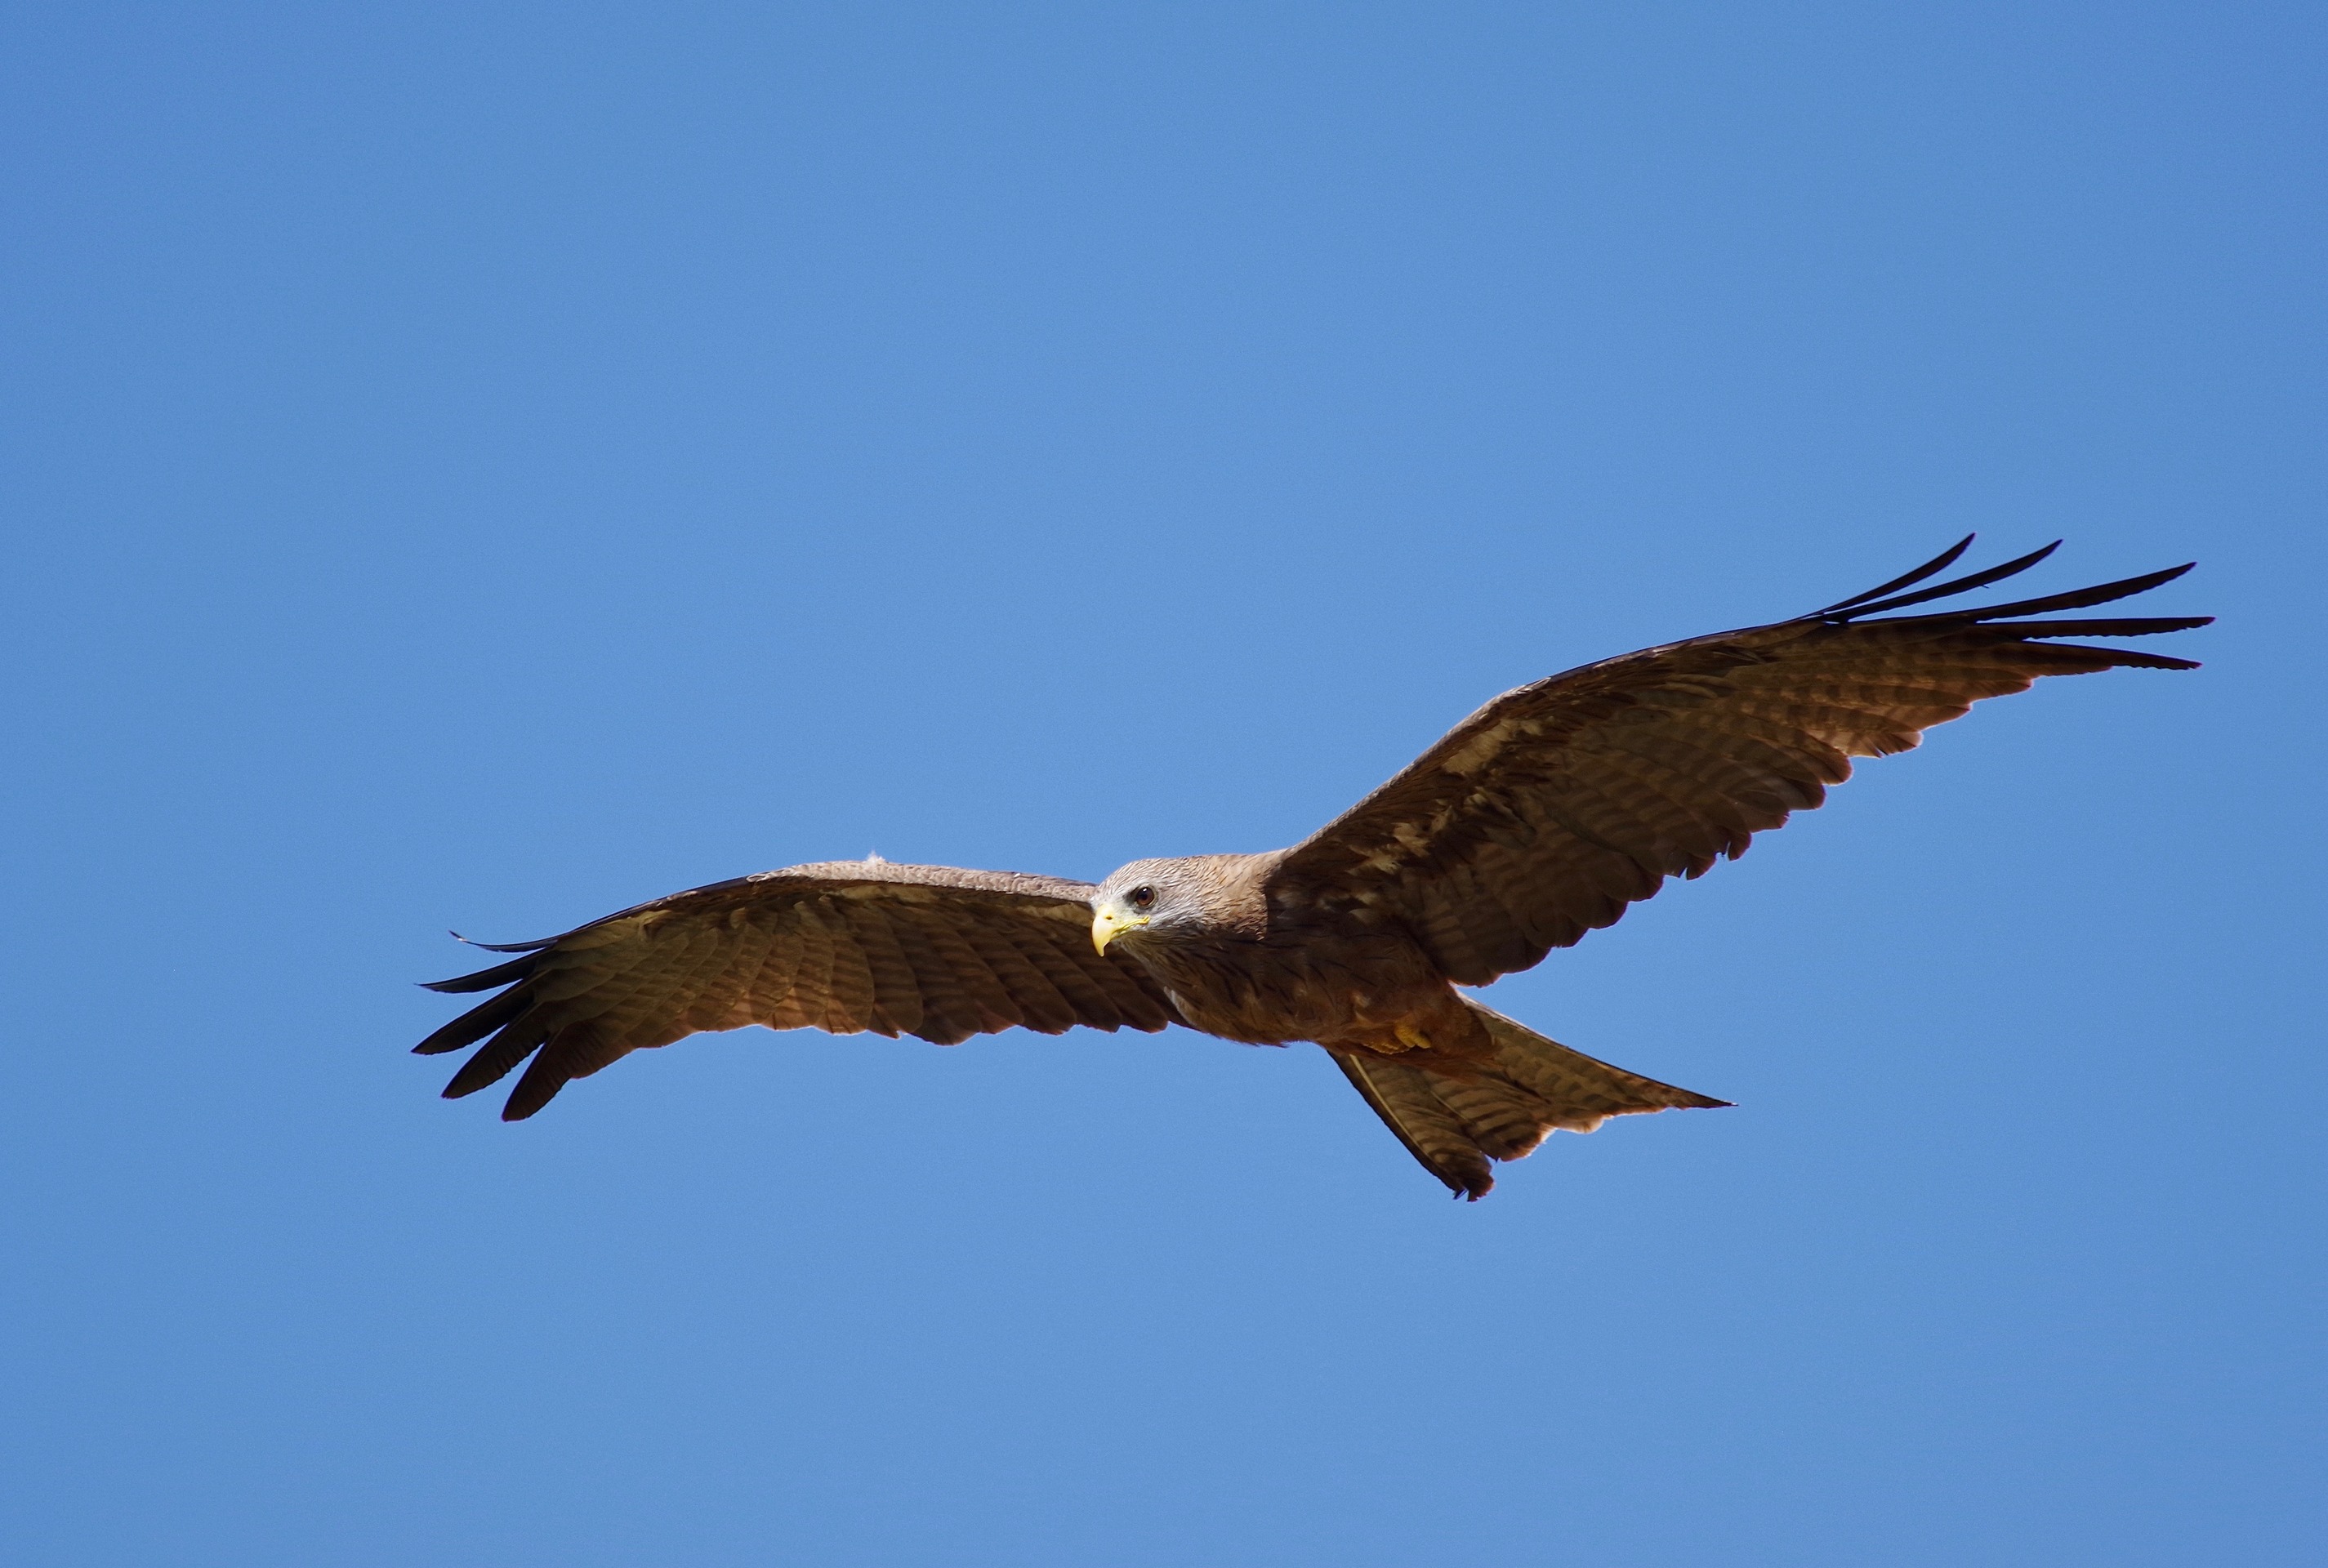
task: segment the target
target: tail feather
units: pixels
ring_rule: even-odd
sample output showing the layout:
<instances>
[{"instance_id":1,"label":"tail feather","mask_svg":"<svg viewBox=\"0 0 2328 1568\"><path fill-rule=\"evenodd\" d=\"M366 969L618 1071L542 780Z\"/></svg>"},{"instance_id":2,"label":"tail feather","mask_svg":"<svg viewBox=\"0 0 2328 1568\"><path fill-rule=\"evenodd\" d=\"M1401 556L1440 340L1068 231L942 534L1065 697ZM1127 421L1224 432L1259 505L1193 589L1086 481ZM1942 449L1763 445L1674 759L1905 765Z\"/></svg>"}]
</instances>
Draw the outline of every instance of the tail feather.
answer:
<instances>
[{"instance_id":1,"label":"tail feather","mask_svg":"<svg viewBox=\"0 0 2328 1568\"><path fill-rule=\"evenodd\" d=\"M1465 998L1486 1028L1494 1051L1485 1062L1412 1053L1396 1057L1328 1047L1336 1063L1416 1160L1460 1197L1476 1200L1493 1187L1490 1161L1525 1159L1555 1129L1589 1133L1611 1116L1680 1108L1713 1108L1729 1103L1615 1067L1558 1043Z\"/></svg>"}]
</instances>

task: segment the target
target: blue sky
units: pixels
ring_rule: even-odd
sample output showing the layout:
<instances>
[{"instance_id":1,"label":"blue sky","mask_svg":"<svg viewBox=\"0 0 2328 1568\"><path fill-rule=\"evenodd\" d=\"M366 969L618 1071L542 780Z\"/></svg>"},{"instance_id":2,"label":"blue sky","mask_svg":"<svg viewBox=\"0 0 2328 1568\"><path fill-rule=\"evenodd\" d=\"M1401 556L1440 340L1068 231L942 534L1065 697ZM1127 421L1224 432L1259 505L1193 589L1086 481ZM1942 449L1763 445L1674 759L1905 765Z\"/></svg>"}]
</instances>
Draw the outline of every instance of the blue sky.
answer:
<instances>
[{"instance_id":1,"label":"blue sky","mask_svg":"<svg viewBox=\"0 0 2328 1568\"><path fill-rule=\"evenodd\" d=\"M541 1564L2314 1563L2323 1552L2319 779L2323 19L2303 6L122 6L89 4L0 17L8 821L0 1142L0 1555L41 1563ZM1496 1005L1587 1051L1739 1103L1556 1139L1477 1207L1449 1204L1314 1050L1255 1051L1182 1033L922 1042L739 1032L630 1058L512 1128L405 1050L450 1009L410 983L472 966L444 929L515 940L744 870L861 854L1095 877L1135 855L1271 848L1302 836L1499 689L1631 647L1786 615L1873 585L1976 528L1988 560L2067 535L2032 592L2201 559L2154 606L2223 619L2177 642L2205 671L2051 681L1880 764L1745 858L1494 990Z\"/></svg>"}]
</instances>

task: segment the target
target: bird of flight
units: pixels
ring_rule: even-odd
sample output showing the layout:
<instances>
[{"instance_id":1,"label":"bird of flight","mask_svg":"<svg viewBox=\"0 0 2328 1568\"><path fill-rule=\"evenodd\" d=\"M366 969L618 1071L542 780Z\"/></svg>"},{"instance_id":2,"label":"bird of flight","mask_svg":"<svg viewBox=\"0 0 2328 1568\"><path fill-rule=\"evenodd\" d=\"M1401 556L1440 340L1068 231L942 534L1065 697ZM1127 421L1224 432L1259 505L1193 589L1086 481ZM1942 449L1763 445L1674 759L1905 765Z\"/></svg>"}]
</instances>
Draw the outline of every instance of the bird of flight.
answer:
<instances>
[{"instance_id":1,"label":"bird of flight","mask_svg":"<svg viewBox=\"0 0 2328 1568\"><path fill-rule=\"evenodd\" d=\"M1516 689L1482 707L1395 776L1299 845L1270 852L1134 860L1096 885L1042 876L880 862L803 864L678 893L534 943L484 946L521 957L430 987L447 993L503 990L415 1047L434 1055L483 1042L443 1091L449 1099L486 1088L531 1056L502 1115L530 1117L572 1079L596 1073L631 1051L746 1025L915 1036L944 1046L998 1030L1185 1027L1250 1045L1318 1042L1421 1164L1460 1197L1477 1200L1494 1185L1489 1161L1525 1158L1554 1129L1590 1132L1609 1116L1726 1103L1627 1072L1553 1041L1458 991L1532 966L1680 877L1694 879L1850 775L1850 758L1901 752L1979 699L2024 690L2038 678L2126 667L2187 671L2193 661L2058 640L2131 637L2201 627L2212 617L2043 618L2130 597L2182 576L2188 565L2076 591L1982 608L1889 615L1985 587L2030 568L2058 547L1910 593L1963 555L1970 537L1912 572L1824 609L1768 625L1695 638L1598 662Z\"/></svg>"}]
</instances>

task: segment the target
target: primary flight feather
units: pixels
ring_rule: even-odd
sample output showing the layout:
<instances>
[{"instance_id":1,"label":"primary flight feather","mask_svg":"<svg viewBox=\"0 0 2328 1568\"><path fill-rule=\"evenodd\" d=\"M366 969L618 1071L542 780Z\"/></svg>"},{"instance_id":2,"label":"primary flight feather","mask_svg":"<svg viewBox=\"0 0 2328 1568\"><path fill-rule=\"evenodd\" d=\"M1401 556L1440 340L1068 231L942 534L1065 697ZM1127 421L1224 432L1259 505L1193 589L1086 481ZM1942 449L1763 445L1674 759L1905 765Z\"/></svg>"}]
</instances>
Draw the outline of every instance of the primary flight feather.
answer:
<instances>
[{"instance_id":1,"label":"primary flight feather","mask_svg":"<svg viewBox=\"0 0 2328 1568\"><path fill-rule=\"evenodd\" d=\"M2140 636L2203 626L2211 617L2044 619L2145 593L2190 570L2183 566L2081 590L1974 610L1891 615L2026 571L2057 547L1912 593L1963 555L1970 538L1912 572L1811 615L1629 653L1519 688L1490 701L1387 783L1298 846L1267 853L1135 860L1097 885L1024 874L868 862L806 864L678 893L540 942L492 948L521 956L431 989L500 992L415 1047L431 1055L482 1043L444 1091L458 1098L526 1066L502 1113L516 1121L630 1051L746 1025L916 1036L944 1045L997 1030L1186 1027L1249 1044L1319 1043L1418 1161L1459 1195L1476 1199L1493 1187L1490 1161L1522 1159L1556 1128L1588 1132L1610 1115L1725 1103L1609 1066L1536 1033L1455 991L1530 967L1678 877L1694 878L1850 776L1850 757L1901 752L1980 699L2026 690L2036 678L2124 667L2192 670L2191 660L2058 640Z\"/></svg>"}]
</instances>

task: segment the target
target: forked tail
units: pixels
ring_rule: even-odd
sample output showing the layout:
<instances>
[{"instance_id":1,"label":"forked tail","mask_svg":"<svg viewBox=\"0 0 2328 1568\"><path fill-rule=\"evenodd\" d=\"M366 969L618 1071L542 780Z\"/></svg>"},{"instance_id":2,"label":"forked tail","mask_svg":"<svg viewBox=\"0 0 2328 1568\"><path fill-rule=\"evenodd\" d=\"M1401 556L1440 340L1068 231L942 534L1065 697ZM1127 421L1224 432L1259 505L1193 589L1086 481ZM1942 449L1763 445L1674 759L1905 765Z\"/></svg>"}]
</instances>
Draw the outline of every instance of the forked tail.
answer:
<instances>
[{"instance_id":1,"label":"forked tail","mask_svg":"<svg viewBox=\"0 0 2328 1568\"><path fill-rule=\"evenodd\" d=\"M1555 1129L1589 1133L1611 1116L1680 1108L1714 1108L1730 1103L1625 1071L1564 1047L1466 997L1495 1044L1492 1060L1452 1062L1419 1054L1396 1057L1328 1048L1346 1075L1419 1161L1460 1197L1476 1200L1493 1187L1489 1160L1515 1160L1527 1156Z\"/></svg>"}]
</instances>

